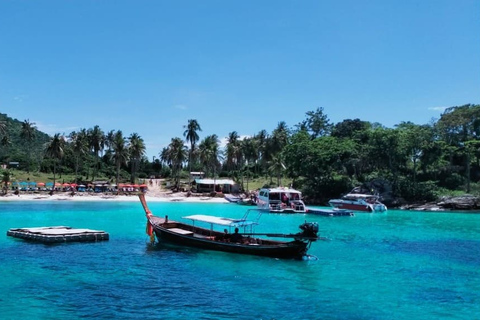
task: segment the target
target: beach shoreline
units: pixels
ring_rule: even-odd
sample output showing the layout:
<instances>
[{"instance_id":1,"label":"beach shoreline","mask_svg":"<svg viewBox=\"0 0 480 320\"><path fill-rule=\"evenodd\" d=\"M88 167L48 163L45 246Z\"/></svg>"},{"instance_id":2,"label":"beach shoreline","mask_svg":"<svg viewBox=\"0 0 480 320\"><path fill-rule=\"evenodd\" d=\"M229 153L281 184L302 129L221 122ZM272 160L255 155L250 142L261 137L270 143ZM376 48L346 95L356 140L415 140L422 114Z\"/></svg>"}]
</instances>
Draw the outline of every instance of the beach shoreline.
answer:
<instances>
[{"instance_id":1,"label":"beach shoreline","mask_svg":"<svg viewBox=\"0 0 480 320\"><path fill-rule=\"evenodd\" d=\"M130 195L124 195L98 194L78 193L72 196L67 192L58 192L50 196L48 193L28 194L22 194L16 195L10 193L0 197L0 202L34 201L104 201L127 202L137 202L140 200L135 192ZM172 202L211 203L229 203L225 198L215 197L209 197L187 196L186 193L176 193L166 192L150 194L147 192L145 196L147 202Z\"/></svg>"}]
</instances>

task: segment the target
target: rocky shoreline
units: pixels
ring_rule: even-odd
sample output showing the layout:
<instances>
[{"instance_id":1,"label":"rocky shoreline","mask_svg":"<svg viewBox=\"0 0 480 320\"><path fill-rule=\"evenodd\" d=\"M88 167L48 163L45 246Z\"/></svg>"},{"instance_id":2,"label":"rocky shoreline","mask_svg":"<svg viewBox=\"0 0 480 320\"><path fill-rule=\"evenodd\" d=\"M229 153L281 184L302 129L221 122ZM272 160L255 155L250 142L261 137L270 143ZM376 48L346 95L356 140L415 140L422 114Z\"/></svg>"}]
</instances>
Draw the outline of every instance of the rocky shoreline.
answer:
<instances>
[{"instance_id":1,"label":"rocky shoreline","mask_svg":"<svg viewBox=\"0 0 480 320\"><path fill-rule=\"evenodd\" d=\"M399 206L399 209L404 210L429 211L467 211L480 210L480 197L475 196L471 195L463 195L461 196L445 196L441 198L437 201L431 202L416 203Z\"/></svg>"}]
</instances>

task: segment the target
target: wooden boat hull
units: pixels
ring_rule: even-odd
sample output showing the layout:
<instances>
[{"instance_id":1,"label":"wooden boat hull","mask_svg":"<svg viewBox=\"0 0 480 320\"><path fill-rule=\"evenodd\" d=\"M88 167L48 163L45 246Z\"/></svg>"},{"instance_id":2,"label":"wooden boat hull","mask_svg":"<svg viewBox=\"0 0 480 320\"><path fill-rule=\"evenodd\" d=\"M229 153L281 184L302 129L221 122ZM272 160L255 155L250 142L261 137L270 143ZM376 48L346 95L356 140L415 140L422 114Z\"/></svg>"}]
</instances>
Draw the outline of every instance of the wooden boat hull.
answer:
<instances>
[{"instance_id":1,"label":"wooden boat hull","mask_svg":"<svg viewBox=\"0 0 480 320\"><path fill-rule=\"evenodd\" d=\"M280 258L289 258L298 259L305 255L309 246L309 242L305 242L297 240L287 242L268 240L263 240L261 244L243 243L233 243L214 240L215 237L222 235L222 233L213 231L206 229L191 226L177 222L171 221L167 223L160 224L152 218L151 222L157 239L178 245L225 252L243 254L271 257ZM189 229L193 230L191 234L181 234L174 231ZM163 219L153 216L153 218ZM210 235L203 235L201 233Z\"/></svg>"}]
</instances>

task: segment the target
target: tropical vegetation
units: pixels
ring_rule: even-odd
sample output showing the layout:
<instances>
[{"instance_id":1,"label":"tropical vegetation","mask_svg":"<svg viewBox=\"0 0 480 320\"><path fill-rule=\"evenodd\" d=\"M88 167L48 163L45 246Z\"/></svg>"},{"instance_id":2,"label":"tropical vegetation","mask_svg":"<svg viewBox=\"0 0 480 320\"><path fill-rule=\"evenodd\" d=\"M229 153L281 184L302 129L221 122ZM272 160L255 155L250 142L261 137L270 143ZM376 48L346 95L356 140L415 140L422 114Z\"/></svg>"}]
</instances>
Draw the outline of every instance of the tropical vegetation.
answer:
<instances>
[{"instance_id":1,"label":"tropical vegetation","mask_svg":"<svg viewBox=\"0 0 480 320\"><path fill-rule=\"evenodd\" d=\"M4 185L11 181L10 163L18 162L19 170L53 173L54 180L58 174L71 175L78 181L90 181L101 177L116 183L123 181L135 182L139 178L157 177L170 178L176 187L194 171L204 171L208 177L231 177L246 190L250 181L262 179L272 186L290 184L301 190L310 202L323 203L360 184L374 188L378 191L391 193L393 199L403 199L408 202L433 200L441 194L460 192L478 194L480 175L480 105L469 104L445 109L438 120L433 120L428 124L415 124L411 122L401 122L392 128L358 119L348 119L332 124L322 108L307 112L304 120L289 127L285 121L280 121L271 133L264 130L247 137L242 137L234 129L227 135L225 146L221 146L219 137L214 134L201 138L199 134L202 130L199 121L190 118L183 128L183 138L173 137L168 145L158 152L158 158L148 161L144 140L135 132L127 137L119 130L106 133L98 126L77 130L65 136L56 133L52 138L36 129L36 125L28 120L18 121L0 113L0 163L7 167L2 174Z\"/></svg>"}]
</instances>

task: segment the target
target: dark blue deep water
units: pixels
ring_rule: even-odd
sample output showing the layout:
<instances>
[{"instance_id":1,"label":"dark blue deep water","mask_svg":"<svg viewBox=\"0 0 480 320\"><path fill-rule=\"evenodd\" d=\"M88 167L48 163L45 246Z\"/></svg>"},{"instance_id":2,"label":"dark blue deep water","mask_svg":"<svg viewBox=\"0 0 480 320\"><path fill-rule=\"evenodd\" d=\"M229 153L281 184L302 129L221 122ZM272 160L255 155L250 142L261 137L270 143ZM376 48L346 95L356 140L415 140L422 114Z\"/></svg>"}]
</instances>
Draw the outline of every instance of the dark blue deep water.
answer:
<instances>
[{"instance_id":1,"label":"dark blue deep water","mask_svg":"<svg viewBox=\"0 0 480 320\"><path fill-rule=\"evenodd\" d=\"M317 258L301 261L264 258L149 244L145 231L145 217L140 203L134 202L0 202L0 259L0 319L312 319L480 319L480 213L464 213L391 211L380 214L358 213L353 217L323 217L307 215L283 215L263 214L256 232L298 232L298 226L306 220L318 222L323 236L330 240L313 243L309 253ZM7 229L18 227L33 227L55 225L105 230L110 233L110 241L94 243L49 245L29 243L6 236ZM177 219L190 214L207 214L242 217L245 207L232 204L184 203L149 203L154 214Z\"/></svg>"}]
</instances>

